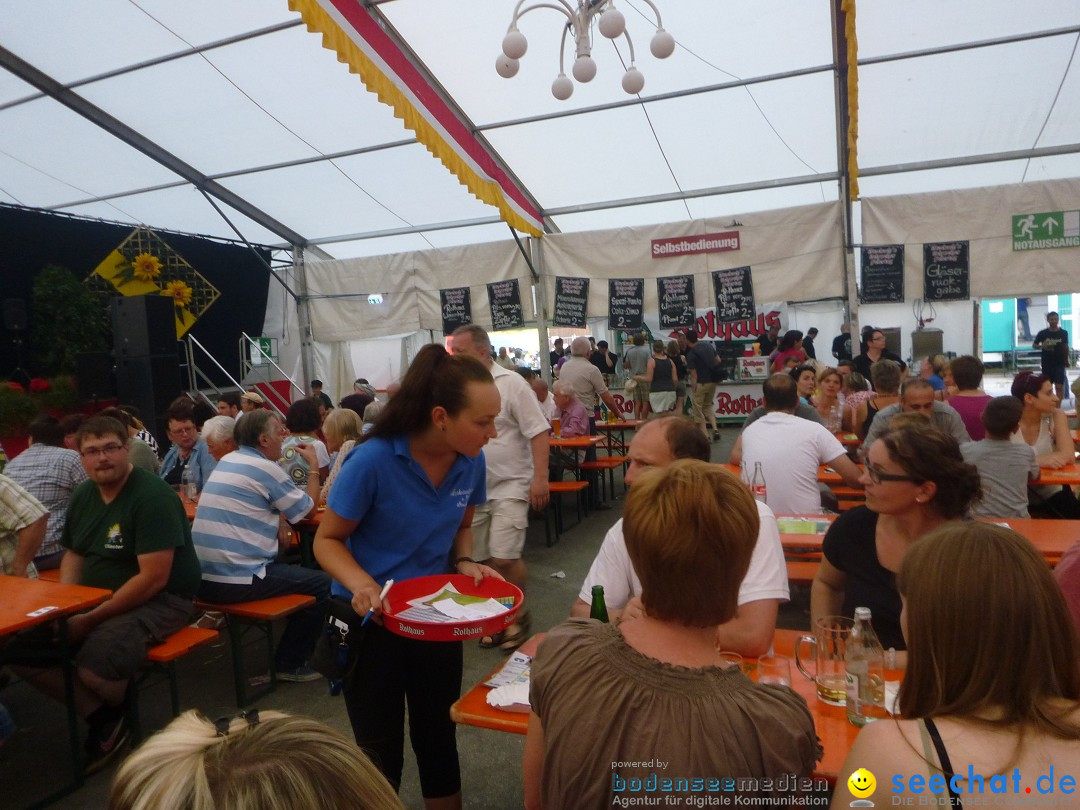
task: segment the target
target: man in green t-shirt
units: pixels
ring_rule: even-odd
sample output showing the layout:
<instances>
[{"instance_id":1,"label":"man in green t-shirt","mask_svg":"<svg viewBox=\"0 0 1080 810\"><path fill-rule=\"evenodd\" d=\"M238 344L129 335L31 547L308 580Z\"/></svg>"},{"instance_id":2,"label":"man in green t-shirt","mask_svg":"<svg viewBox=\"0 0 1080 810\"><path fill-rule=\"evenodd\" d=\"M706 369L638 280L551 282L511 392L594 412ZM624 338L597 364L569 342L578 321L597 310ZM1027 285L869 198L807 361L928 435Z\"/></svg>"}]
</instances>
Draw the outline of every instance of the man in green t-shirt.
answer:
<instances>
[{"instance_id":1,"label":"man in green t-shirt","mask_svg":"<svg viewBox=\"0 0 1080 810\"><path fill-rule=\"evenodd\" d=\"M102 768L126 742L129 730L123 706L127 685L144 661L149 648L189 623L193 610L193 597L202 578L183 505L171 487L152 473L133 467L129 459L130 445L127 430L115 418L95 417L82 424L76 435L76 444L89 479L72 493L61 544L66 550L60 566L60 581L110 589L113 597L90 611L71 617L67 623L69 640L76 646L75 710L88 721L88 772ZM36 682L47 693L63 698L63 682L59 671L39 673Z\"/></svg>"}]
</instances>

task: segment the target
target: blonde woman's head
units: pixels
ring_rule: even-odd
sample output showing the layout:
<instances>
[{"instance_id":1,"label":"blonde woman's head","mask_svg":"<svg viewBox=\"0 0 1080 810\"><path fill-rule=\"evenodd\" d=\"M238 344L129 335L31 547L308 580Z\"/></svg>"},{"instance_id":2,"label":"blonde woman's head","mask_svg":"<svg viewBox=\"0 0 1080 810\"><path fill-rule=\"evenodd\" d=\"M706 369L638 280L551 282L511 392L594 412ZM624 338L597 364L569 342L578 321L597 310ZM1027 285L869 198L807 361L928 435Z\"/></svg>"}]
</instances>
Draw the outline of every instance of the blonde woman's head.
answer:
<instances>
[{"instance_id":1,"label":"blonde woman's head","mask_svg":"<svg viewBox=\"0 0 1080 810\"><path fill-rule=\"evenodd\" d=\"M319 808L323 810L401 810L402 805L391 786L354 742L316 720L274 712L253 712L214 724L197 711L186 712L148 740L124 762L114 778L109 803L109 810L276 810L280 808Z\"/></svg>"}]
</instances>

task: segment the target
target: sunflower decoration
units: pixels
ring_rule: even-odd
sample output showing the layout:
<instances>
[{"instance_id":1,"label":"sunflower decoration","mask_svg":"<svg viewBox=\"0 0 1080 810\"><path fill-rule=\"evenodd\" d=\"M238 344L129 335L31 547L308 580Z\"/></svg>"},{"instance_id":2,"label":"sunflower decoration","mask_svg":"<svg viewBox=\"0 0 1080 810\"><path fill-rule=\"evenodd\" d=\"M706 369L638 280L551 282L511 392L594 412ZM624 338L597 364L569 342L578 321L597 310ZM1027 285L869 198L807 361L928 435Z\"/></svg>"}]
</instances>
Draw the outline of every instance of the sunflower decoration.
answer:
<instances>
[{"instance_id":1,"label":"sunflower decoration","mask_svg":"<svg viewBox=\"0 0 1080 810\"><path fill-rule=\"evenodd\" d=\"M168 282L160 294L169 297L173 298L177 313L177 317L183 318L183 309L190 304L193 296L193 291L184 281L176 280Z\"/></svg>"},{"instance_id":2,"label":"sunflower decoration","mask_svg":"<svg viewBox=\"0 0 1080 810\"><path fill-rule=\"evenodd\" d=\"M147 295L168 297L173 300L177 339L181 339L221 294L158 234L147 228L140 226L132 231L110 254L103 259L86 280L91 287L110 295L135 296Z\"/></svg>"},{"instance_id":3,"label":"sunflower decoration","mask_svg":"<svg viewBox=\"0 0 1080 810\"><path fill-rule=\"evenodd\" d=\"M160 275L162 264L159 258L149 253L141 253L135 257L132 263L134 276L141 281L152 281Z\"/></svg>"}]
</instances>

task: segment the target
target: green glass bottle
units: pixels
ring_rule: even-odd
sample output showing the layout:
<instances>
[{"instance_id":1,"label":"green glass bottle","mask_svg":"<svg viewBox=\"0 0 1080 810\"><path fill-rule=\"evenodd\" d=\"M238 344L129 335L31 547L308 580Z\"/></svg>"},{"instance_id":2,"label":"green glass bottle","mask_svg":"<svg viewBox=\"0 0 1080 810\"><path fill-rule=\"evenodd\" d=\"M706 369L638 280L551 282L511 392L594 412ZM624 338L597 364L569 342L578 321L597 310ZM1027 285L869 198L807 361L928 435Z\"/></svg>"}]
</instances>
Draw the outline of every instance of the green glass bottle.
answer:
<instances>
[{"instance_id":1,"label":"green glass bottle","mask_svg":"<svg viewBox=\"0 0 1080 810\"><path fill-rule=\"evenodd\" d=\"M590 618L599 620L604 623L608 623L609 619L605 601L603 586L599 585L592 586L592 597L590 614Z\"/></svg>"}]
</instances>

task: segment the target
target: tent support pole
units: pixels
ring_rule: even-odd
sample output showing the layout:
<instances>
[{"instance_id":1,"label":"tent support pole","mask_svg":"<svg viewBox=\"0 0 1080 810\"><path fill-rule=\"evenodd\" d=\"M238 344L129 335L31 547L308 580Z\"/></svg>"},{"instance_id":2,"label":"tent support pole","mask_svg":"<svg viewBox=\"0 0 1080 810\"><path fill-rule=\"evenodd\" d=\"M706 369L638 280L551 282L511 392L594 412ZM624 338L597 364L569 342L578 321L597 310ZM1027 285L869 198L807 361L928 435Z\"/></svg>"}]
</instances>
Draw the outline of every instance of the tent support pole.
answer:
<instances>
[{"instance_id":1,"label":"tent support pole","mask_svg":"<svg viewBox=\"0 0 1080 810\"><path fill-rule=\"evenodd\" d=\"M842 0L830 0L834 75L834 97L836 124L838 179L838 189L842 207L843 264L841 270L847 320L855 331L857 324L857 287L855 281L855 270L851 186L849 170L849 145L847 136L849 125L848 69L847 56L848 44L845 29L845 12L841 9Z\"/></svg>"},{"instance_id":2,"label":"tent support pole","mask_svg":"<svg viewBox=\"0 0 1080 810\"><path fill-rule=\"evenodd\" d=\"M536 306L535 314L537 325L541 376L550 386L553 382L549 353L548 320L546 305L546 298L542 281L545 271L542 239L532 239L531 244L535 266L539 269L539 273L535 274L534 299Z\"/></svg>"},{"instance_id":3,"label":"tent support pole","mask_svg":"<svg viewBox=\"0 0 1080 810\"><path fill-rule=\"evenodd\" d=\"M304 254L304 249L299 246L293 246L293 268L295 273L297 290L296 303L301 344L300 357L305 391L308 390L308 384L314 377L313 339L310 320L309 301Z\"/></svg>"}]
</instances>

